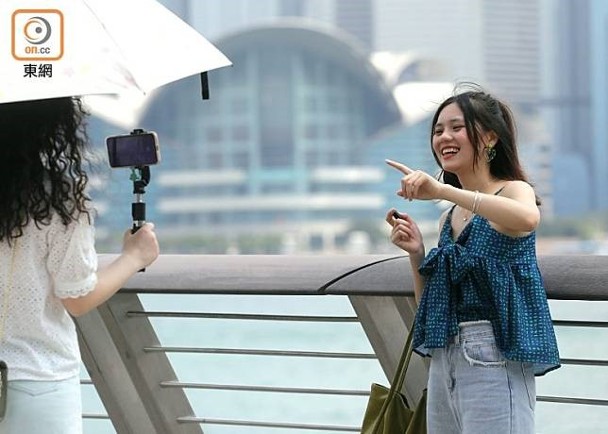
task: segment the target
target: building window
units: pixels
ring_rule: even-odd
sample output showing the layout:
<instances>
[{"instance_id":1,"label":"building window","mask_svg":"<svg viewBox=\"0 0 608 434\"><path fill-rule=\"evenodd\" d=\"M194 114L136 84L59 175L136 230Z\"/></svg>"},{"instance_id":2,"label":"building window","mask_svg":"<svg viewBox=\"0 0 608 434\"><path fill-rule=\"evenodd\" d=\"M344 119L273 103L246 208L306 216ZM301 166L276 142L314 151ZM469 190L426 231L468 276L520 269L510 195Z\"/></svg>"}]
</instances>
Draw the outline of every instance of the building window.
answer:
<instances>
[{"instance_id":1,"label":"building window","mask_svg":"<svg viewBox=\"0 0 608 434\"><path fill-rule=\"evenodd\" d=\"M328 126L327 127L327 137L330 139L337 139L339 136L339 128L337 125L333 124Z\"/></svg>"},{"instance_id":2,"label":"building window","mask_svg":"<svg viewBox=\"0 0 608 434\"><path fill-rule=\"evenodd\" d=\"M213 168L222 168L223 166L223 154L219 152L213 152L208 154L208 167Z\"/></svg>"},{"instance_id":3,"label":"building window","mask_svg":"<svg viewBox=\"0 0 608 434\"><path fill-rule=\"evenodd\" d=\"M311 139L313 140L318 138L319 136L319 130L318 125L313 124L309 124L305 126L304 131L304 137L307 139Z\"/></svg>"},{"instance_id":4,"label":"building window","mask_svg":"<svg viewBox=\"0 0 608 434\"><path fill-rule=\"evenodd\" d=\"M294 183L274 183L272 184L266 184L261 186L261 192L265 194L280 194L288 192L292 192L294 189Z\"/></svg>"},{"instance_id":5,"label":"building window","mask_svg":"<svg viewBox=\"0 0 608 434\"><path fill-rule=\"evenodd\" d=\"M235 167L244 169L248 168L249 164L249 154L246 152L235 152L233 155L233 162Z\"/></svg>"},{"instance_id":6,"label":"building window","mask_svg":"<svg viewBox=\"0 0 608 434\"><path fill-rule=\"evenodd\" d=\"M316 167L319 165L320 161L319 154L317 151L311 150L306 152L306 166L309 167Z\"/></svg>"},{"instance_id":7,"label":"building window","mask_svg":"<svg viewBox=\"0 0 608 434\"><path fill-rule=\"evenodd\" d=\"M312 95L306 98L306 110L314 113L318 110L319 106L316 96Z\"/></svg>"},{"instance_id":8,"label":"building window","mask_svg":"<svg viewBox=\"0 0 608 434\"><path fill-rule=\"evenodd\" d=\"M341 104L340 98L333 95L329 95L328 98L327 105L328 103L328 108L331 113L334 113L341 109Z\"/></svg>"},{"instance_id":9,"label":"building window","mask_svg":"<svg viewBox=\"0 0 608 434\"><path fill-rule=\"evenodd\" d=\"M221 128L217 127L209 127L207 130L207 140L211 143L217 143L222 141L222 132Z\"/></svg>"},{"instance_id":10,"label":"building window","mask_svg":"<svg viewBox=\"0 0 608 434\"><path fill-rule=\"evenodd\" d=\"M262 167L282 167L291 166L294 160L293 133L293 109L294 105L293 86L293 54L287 51L279 50L270 52L261 52L257 60L258 72L260 78L259 89L259 121L260 163Z\"/></svg>"},{"instance_id":11,"label":"building window","mask_svg":"<svg viewBox=\"0 0 608 434\"><path fill-rule=\"evenodd\" d=\"M341 165L342 161L342 153L338 152L331 152L327 153L328 160L328 164L331 166L337 166Z\"/></svg>"},{"instance_id":12,"label":"building window","mask_svg":"<svg viewBox=\"0 0 608 434\"><path fill-rule=\"evenodd\" d=\"M312 85L318 83L318 76L317 78L318 71L316 62L309 58L305 58L303 63L303 67L302 69L304 78L307 83Z\"/></svg>"},{"instance_id":13,"label":"building window","mask_svg":"<svg viewBox=\"0 0 608 434\"><path fill-rule=\"evenodd\" d=\"M239 97L232 100L231 105L231 109L233 114L238 115L247 113L249 108L248 101L246 98Z\"/></svg>"},{"instance_id":14,"label":"building window","mask_svg":"<svg viewBox=\"0 0 608 434\"><path fill-rule=\"evenodd\" d=\"M232 139L236 141L241 141L239 142L247 141L251 138L250 137L249 127L245 125L238 125L233 128L232 133Z\"/></svg>"}]
</instances>

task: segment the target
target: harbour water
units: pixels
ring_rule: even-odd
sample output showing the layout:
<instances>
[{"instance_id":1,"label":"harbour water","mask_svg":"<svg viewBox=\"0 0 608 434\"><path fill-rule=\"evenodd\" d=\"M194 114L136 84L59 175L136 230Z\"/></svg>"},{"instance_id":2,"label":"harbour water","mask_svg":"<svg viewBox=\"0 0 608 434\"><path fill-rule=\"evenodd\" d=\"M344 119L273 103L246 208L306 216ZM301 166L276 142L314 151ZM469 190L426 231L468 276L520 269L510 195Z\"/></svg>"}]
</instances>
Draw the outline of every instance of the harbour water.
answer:
<instances>
[{"instance_id":1,"label":"harbour water","mask_svg":"<svg viewBox=\"0 0 608 434\"><path fill-rule=\"evenodd\" d=\"M171 354L170 358L179 379L186 382L315 388L368 390L372 382L388 383L376 359L359 360L322 358L245 356L209 354ZM182 319L154 318L153 322L162 345L173 346L369 353L373 352L359 323L326 323L208 319ZM357 426L361 421L367 398L359 396L347 396L206 390L189 390L187 394L197 416L206 418L321 425ZM147 310L166 311L355 316L346 297L330 296L295 297L291 296L143 296ZM537 434L587 434L607 433L608 407L539 402L537 406ZM538 395L545 395L608 399L608 368L596 367L566 366L537 380ZM608 360L608 330L599 328L580 328L558 327L557 332L562 357ZM608 319L608 303L572 302L551 302L554 319L603 320ZM298 430L262 427L257 428L203 424L205 434L310 434L329 431ZM105 413L92 387L84 386L84 413ZM85 421L85 434L111 434L115 432L107 421Z\"/></svg>"}]
</instances>

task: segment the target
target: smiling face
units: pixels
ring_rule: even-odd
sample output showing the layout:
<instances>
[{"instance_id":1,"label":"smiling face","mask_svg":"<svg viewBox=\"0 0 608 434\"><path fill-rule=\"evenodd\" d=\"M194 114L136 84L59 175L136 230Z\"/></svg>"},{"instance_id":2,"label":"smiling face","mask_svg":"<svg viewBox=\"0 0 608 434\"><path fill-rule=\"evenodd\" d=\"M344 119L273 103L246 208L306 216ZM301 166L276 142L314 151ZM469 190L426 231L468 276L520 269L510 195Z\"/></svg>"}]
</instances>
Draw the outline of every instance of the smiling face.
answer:
<instances>
[{"instance_id":1,"label":"smiling face","mask_svg":"<svg viewBox=\"0 0 608 434\"><path fill-rule=\"evenodd\" d=\"M481 90L471 90L455 94L442 102L432 118L430 136L431 148L436 161L443 171L440 177L444 182L458 188L463 188L464 184L472 185L481 177L504 180L528 180L519 162L516 144L516 131L512 112L506 104ZM485 146L494 148L494 157L488 162Z\"/></svg>"},{"instance_id":2,"label":"smiling face","mask_svg":"<svg viewBox=\"0 0 608 434\"><path fill-rule=\"evenodd\" d=\"M469 138L466 127L463 113L459 106L455 103L451 103L442 109L433 128L432 145L433 150L444 171L457 174L464 169L471 169L476 156L473 146Z\"/></svg>"}]
</instances>

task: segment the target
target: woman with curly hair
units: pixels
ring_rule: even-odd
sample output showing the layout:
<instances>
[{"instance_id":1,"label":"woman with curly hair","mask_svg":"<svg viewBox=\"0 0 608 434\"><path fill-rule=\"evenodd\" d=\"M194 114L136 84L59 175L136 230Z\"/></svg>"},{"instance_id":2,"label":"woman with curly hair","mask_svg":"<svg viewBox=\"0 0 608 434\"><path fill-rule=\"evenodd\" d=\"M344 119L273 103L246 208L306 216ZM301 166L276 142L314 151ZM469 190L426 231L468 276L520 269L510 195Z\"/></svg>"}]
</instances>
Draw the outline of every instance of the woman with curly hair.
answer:
<instances>
[{"instance_id":1,"label":"woman with curly hair","mask_svg":"<svg viewBox=\"0 0 608 434\"><path fill-rule=\"evenodd\" d=\"M94 239L93 217L86 191L88 177L83 169L87 140L84 122L86 115L79 98L57 98L42 100L0 104L0 358L8 367L8 384L6 413L0 424L0 433L43 433L80 434L82 430L81 404L79 379L80 357L75 327L71 316L83 315L106 301L134 274L157 259L159 250L152 224L148 223L133 235L128 230L124 236L122 253L111 264L98 271Z\"/></svg>"}]
</instances>

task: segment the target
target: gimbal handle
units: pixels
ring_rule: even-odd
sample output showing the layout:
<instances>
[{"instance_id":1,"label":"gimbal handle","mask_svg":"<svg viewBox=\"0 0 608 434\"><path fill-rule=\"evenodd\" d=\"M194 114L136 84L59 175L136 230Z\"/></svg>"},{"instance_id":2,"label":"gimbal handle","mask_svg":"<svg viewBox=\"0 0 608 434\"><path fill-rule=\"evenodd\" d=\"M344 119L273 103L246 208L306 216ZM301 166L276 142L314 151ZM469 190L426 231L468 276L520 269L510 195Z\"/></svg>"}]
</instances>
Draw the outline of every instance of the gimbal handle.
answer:
<instances>
[{"instance_id":1,"label":"gimbal handle","mask_svg":"<svg viewBox=\"0 0 608 434\"><path fill-rule=\"evenodd\" d=\"M146 205L143 200L143 196L145 193L145 188L148 184L150 180L150 170L149 166L136 166L132 168L131 179L133 182L133 188L134 200L132 204L132 215L133 225L130 233L134 233L144 225L146 221ZM145 268L139 270L139 272L145 271Z\"/></svg>"}]
</instances>

